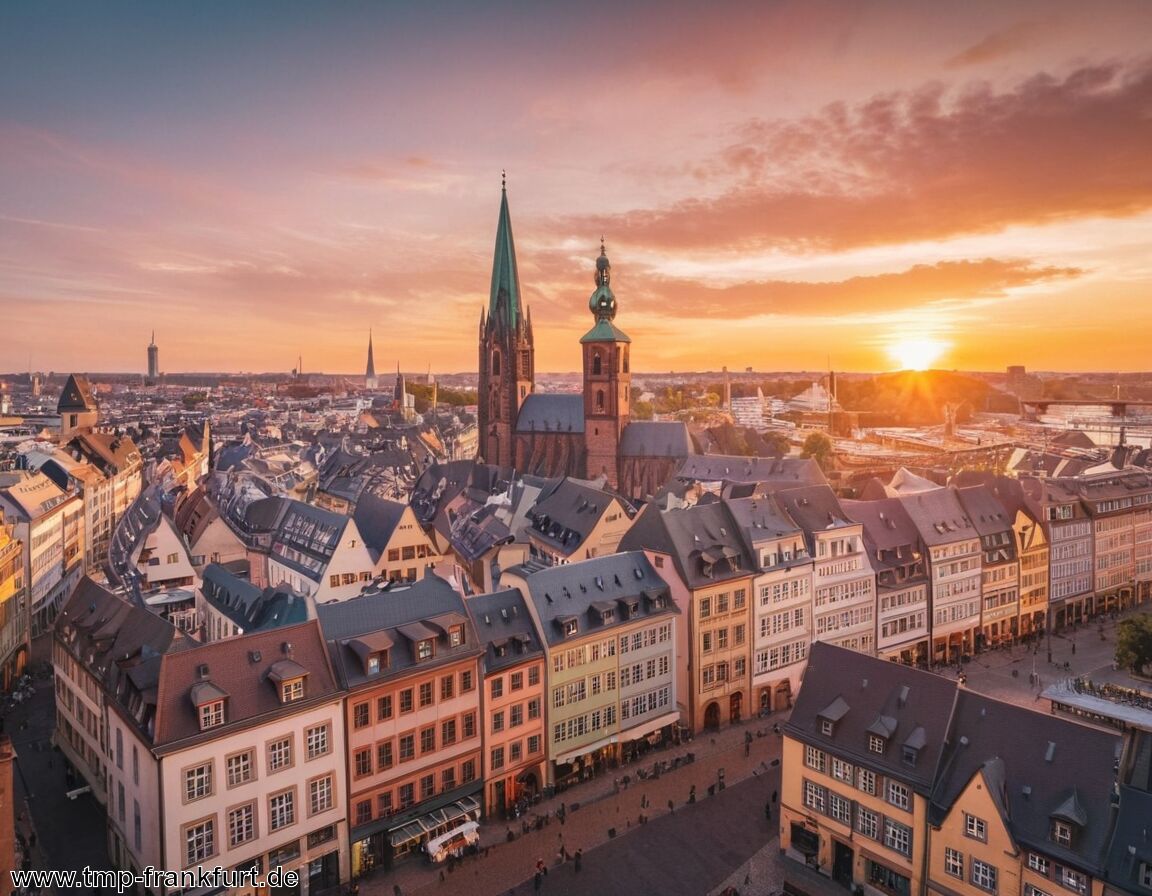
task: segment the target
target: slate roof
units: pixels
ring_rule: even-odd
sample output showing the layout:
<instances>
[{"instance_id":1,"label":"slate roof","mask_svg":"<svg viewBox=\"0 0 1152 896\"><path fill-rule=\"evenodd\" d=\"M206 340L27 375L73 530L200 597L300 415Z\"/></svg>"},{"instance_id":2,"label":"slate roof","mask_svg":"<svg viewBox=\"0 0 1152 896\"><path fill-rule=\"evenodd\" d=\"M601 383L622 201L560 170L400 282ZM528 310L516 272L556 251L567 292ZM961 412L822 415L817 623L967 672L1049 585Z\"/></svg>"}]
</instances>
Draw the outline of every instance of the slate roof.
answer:
<instances>
[{"instance_id":1,"label":"slate roof","mask_svg":"<svg viewBox=\"0 0 1152 896\"><path fill-rule=\"evenodd\" d=\"M810 556L816 557L815 532L856 525L849 518L832 489L826 485L784 489L775 493L776 499L782 507L804 532Z\"/></svg>"},{"instance_id":2,"label":"slate roof","mask_svg":"<svg viewBox=\"0 0 1152 896\"><path fill-rule=\"evenodd\" d=\"M842 505L849 518L863 525L864 542L872 564L878 575L878 585L882 587L903 587L928 582L926 562L923 557L922 542L918 531L899 498L886 498L874 501L841 501Z\"/></svg>"},{"instance_id":3,"label":"slate roof","mask_svg":"<svg viewBox=\"0 0 1152 896\"><path fill-rule=\"evenodd\" d=\"M665 616L680 613L671 599L668 587L641 551L626 551L578 562L547 568L525 575L526 587L546 642L553 645L587 635L589 631L611 629L635 618ZM621 601L637 605L637 617L629 617L621 611L616 613L614 621L604 623L602 611L593 605L612 603L619 607ZM565 637L564 622L575 619L579 634Z\"/></svg>"},{"instance_id":4,"label":"slate roof","mask_svg":"<svg viewBox=\"0 0 1152 896\"><path fill-rule=\"evenodd\" d=\"M219 517L219 513L203 486L198 486L179 500L174 518L177 529L189 546L195 545L212 521Z\"/></svg>"},{"instance_id":5,"label":"slate roof","mask_svg":"<svg viewBox=\"0 0 1152 896\"><path fill-rule=\"evenodd\" d=\"M407 508L407 504L382 498L370 493L364 493L357 503L352 517L365 543L377 558L387 545Z\"/></svg>"},{"instance_id":6,"label":"slate roof","mask_svg":"<svg viewBox=\"0 0 1152 896\"><path fill-rule=\"evenodd\" d=\"M937 825L973 776L994 759L1002 764L1003 791L1000 797L1009 831L1017 843L1085 870L1100 867L1109 834L1110 798L1115 777L1114 766L1119 756L1120 738L1114 734L959 688L950 737L929 811L929 821ZM1084 825L1074 836L1072 848L1061 847L1050 836L1052 817L1082 814Z\"/></svg>"},{"instance_id":7,"label":"slate roof","mask_svg":"<svg viewBox=\"0 0 1152 896\"><path fill-rule=\"evenodd\" d=\"M57 413L98 411L98 406L90 382L86 376L79 374L71 374L68 379L62 391L58 402Z\"/></svg>"},{"instance_id":8,"label":"slate roof","mask_svg":"<svg viewBox=\"0 0 1152 896\"><path fill-rule=\"evenodd\" d=\"M540 393L530 393L525 399L518 414L516 425L516 433L547 432L561 432L584 433L585 427L583 396L578 394Z\"/></svg>"},{"instance_id":9,"label":"slate roof","mask_svg":"<svg viewBox=\"0 0 1152 896\"><path fill-rule=\"evenodd\" d=\"M315 604L312 598L283 585L261 589L250 582L235 575L222 564L211 563L204 570L201 591L205 601L247 633L296 624L315 617Z\"/></svg>"},{"instance_id":10,"label":"slate roof","mask_svg":"<svg viewBox=\"0 0 1152 896\"><path fill-rule=\"evenodd\" d=\"M78 450L84 458L107 475L113 475L141 462L141 455L137 447L129 437L89 431L80 431L70 440L66 447Z\"/></svg>"},{"instance_id":11,"label":"slate roof","mask_svg":"<svg viewBox=\"0 0 1152 896\"><path fill-rule=\"evenodd\" d=\"M696 481L717 481L751 483L762 483L780 488L827 484L827 480L818 464L812 458L765 458L717 455L696 455L686 459L676 474L677 479Z\"/></svg>"},{"instance_id":12,"label":"slate roof","mask_svg":"<svg viewBox=\"0 0 1152 896\"><path fill-rule=\"evenodd\" d=\"M543 655L543 647L524 598L519 589L511 588L492 593L474 596L468 599L466 603L479 639L485 645L484 666L487 672L495 672Z\"/></svg>"},{"instance_id":13,"label":"slate roof","mask_svg":"<svg viewBox=\"0 0 1152 896\"><path fill-rule=\"evenodd\" d=\"M478 656L483 649L466 611L463 598L443 579L432 573L410 586L317 606L317 614L338 675L346 687L354 687L405 674L417 667L431 668L471 656ZM367 638L390 642L389 666L378 675L367 676L356 642ZM416 641L429 636L436 638L435 654L431 660L417 663L415 651ZM448 647L447 626L458 623L465 625L464 643L456 648Z\"/></svg>"},{"instance_id":14,"label":"slate roof","mask_svg":"<svg viewBox=\"0 0 1152 896\"><path fill-rule=\"evenodd\" d=\"M1016 554L1013 530L1014 517L1010 515L991 489L983 485L973 485L954 490L960 502L973 526L983 539L1007 532L1011 536L1008 545L1010 552L1010 559L1015 559Z\"/></svg>"},{"instance_id":15,"label":"slate roof","mask_svg":"<svg viewBox=\"0 0 1152 896\"><path fill-rule=\"evenodd\" d=\"M631 505L615 494L582 481L566 477L551 483L538 497L528 515L533 536L567 556L579 547L615 502L627 514L632 515Z\"/></svg>"},{"instance_id":16,"label":"slate roof","mask_svg":"<svg viewBox=\"0 0 1152 896\"><path fill-rule=\"evenodd\" d=\"M273 539L271 550L277 561L317 582L324 574L326 567L339 545L346 527L352 523L349 517L328 511L300 501L291 500L282 516ZM291 557L285 552L286 547L297 553Z\"/></svg>"},{"instance_id":17,"label":"slate roof","mask_svg":"<svg viewBox=\"0 0 1152 896\"><path fill-rule=\"evenodd\" d=\"M937 487L931 490L909 494L901 494L899 498L925 544L929 546L937 546L972 538L978 538L979 534L971 523L953 490L943 487Z\"/></svg>"},{"instance_id":18,"label":"slate roof","mask_svg":"<svg viewBox=\"0 0 1152 896\"><path fill-rule=\"evenodd\" d=\"M785 728L789 736L849 759L855 764L909 783L918 793L930 794L948 737L949 721L958 688L955 681L904 665L869 657L857 652L817 641L811 645L804 682ZM886 737L887 745L883 754L870 751L869 743L872 732ZM919 746L914 766L904 762L904 745ZM833 722L832 735L823 734L822 718Z\"/></svg>"},{"instance_id":19,"label":"slate roof","mask_svg":"<svg viewBox=\"0 0 1152 896\"><path fill-rule=\"evenodd\" d=\"M728 580L748 576L757 568L740 532L740 525L725 503L716 502L662 511L655 505L647 505L620 542L619 550L624 551L649 549L671 555L681 577L690 589L706 587Z\"/></svg>"},{"instance_id":20,"label":"slate roof","mask_svg":"<svg viewBox=\"0 0 1152 896\"><path fill-rule=\"evenodd\" d=\"M687 425L676 421L631 421L623 430L619 447L619 454L624 457L665 457L683 459L695 454Z\"/></svg>"},{"instance_id":21,"label":"slate roof","mask_svg":"<svg viewBox=\"0 0 1152 896\"><path fill-rule=\"evenodd\" d=\"M739 526L746 543L754 549L756 545L784 537L800 535L802 530L777 503L772 496L727 499L725 503L733 518ZM795 558L796 563L808 562L808 557Z\"/></svg>"},{"instance_id":22,"label":"slate roof","mask_svg":"<svg viewBox=\"0 0 1152 896\"><path fill-rule=\"evenodd\" d=\"M1105 875L1110 887L1122 887L1132 894L1148 893L1140 884L1141 866L1152 867L1152 836L1149 831L1150 821L1152 817L1152 792L1129 786L1120 786L1119 791L1119 805L1110 845L1105 855Z\"/></svg>"},{"instance_id":23,"label":"slate roof","mask_svg":"<svg viewBox=\"0 0 1152 896\"><path fill-rule=\"evenodd\" d=\"M184 742L218 738L270 718L293 714L315 704L338 698L339 689L331 668L318 623L313 621L218 641L164 656L160 669L154 747L157 751L179 746ZM198 714L192 695L193 688L207 683L227 694L224 724L201 732ZM274 666L287 658L307 671L304 699L286 704L281 702L279 689L272 675Z\"/></svg>"}]
</instances>

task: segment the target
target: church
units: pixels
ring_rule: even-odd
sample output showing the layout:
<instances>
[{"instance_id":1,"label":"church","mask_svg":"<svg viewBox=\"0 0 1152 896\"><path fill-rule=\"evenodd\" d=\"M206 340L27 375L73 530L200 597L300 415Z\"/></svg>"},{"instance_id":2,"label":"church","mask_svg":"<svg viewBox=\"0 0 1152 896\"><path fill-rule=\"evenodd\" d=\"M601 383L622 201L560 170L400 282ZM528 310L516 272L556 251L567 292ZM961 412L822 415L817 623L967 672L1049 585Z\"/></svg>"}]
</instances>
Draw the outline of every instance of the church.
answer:
<instances>
[{"instance_id":1,"label":"church","mask_svg":"<svg viewBox=\"0 0 1152 896\"><path fill-rule=\"evenodd\" d=\"M603 244L595 265L595 288L588 301L593 325L580 339L582 351L582 394L535 393L534 389L535 362L531 314L522 301L506 186L502 188L488 308L482 311L479 324L478 453L486 463L511 466L523 473L553 477L604 478L609 487L630 498L643 499L658 491L694 450L686 425L680 422L631 421L631 338L616 325L617 301L611 287L611 266Z\"/></svg>"}]
</instances>

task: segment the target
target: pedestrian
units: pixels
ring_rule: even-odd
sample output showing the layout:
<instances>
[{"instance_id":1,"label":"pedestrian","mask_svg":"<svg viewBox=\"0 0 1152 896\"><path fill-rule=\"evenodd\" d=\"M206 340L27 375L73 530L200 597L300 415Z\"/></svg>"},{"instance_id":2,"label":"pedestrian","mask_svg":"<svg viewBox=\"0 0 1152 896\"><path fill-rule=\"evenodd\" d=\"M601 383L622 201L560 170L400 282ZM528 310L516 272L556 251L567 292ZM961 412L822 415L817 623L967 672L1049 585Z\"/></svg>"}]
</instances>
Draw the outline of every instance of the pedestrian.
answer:
<instances>
[{"instance_id":1,"label":"pedestrian","mask_svg":"<svg viewBox=\"0 0 1152 896\"><path fill-rule=\"evenodd\" d=\"M674 802L672 798L669 798L667 803L668 807L670 813L674 814Z\"/></svg>"},{"instance_id":2,"label":"pedestrian","mask_svg":"<svg viewBox=\"0 0 1152 896\"><path fill-rule=\"evenodd\" d=\"M582 866L582 849L578 847L574 855L574 869L575 873L580 873Z\"/></svg>"},{"instance_id":3,"label":"pedestrian","mask_svg":"<svg viewBox=\"0 0 1152 896\"><path fill-rule=\"evenodd\" d=\"M546 864L542 858L537 860L536 867L536 871L538 874L545 875L548 873Z\"/></svg>"},{"instance_id":4,"label":"pedestrian","mask_svg":"<svg viewBox=\"0 0 1152 896\"><path fill-rule=\"evenodd\" d=\"M688 801L690 804L694 804L696 801L696 786L691 784Z\"/></svg>"}]
</instances>

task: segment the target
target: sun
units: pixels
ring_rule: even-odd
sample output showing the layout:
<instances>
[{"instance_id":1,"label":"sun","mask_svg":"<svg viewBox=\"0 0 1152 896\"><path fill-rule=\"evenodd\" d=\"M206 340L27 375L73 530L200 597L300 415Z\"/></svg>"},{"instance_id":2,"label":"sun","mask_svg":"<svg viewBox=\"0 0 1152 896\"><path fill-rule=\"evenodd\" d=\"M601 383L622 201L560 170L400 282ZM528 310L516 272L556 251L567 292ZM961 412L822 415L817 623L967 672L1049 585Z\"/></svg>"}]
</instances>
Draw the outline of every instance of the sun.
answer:
<instances>
[{"instance_id":1,"label":"sun","mask_svg":"<svg viewBox=\"0 0 1152 896\"><path fill-rule=\"evenodd\" d=\"M921 371L929 369L949 348L949 344L937 339L926 337L907 337L889 344L888 353L897 363L901 370Z\"/></svg>"}]
</instances>

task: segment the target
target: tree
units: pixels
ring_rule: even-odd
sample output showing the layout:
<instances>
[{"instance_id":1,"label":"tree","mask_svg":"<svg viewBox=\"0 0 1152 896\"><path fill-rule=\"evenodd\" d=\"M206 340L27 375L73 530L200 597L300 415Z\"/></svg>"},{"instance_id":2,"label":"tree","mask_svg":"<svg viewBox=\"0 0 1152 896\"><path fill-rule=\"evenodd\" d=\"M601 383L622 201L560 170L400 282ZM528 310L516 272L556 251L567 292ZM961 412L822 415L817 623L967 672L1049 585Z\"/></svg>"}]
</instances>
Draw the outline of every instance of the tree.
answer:
<instances>
[{"instance_id":1,"label":"tree","mask_svg":"<svg viewBox=\"0 0 1152 896\"><path fill-rule=\"evenodd\" d=\"M1118 666L1127 669L1135 674L1142 674L1147 667L1152 666L1152 615L1144 614L1122 621L1117 628L1115 659Z\"/></svg>"},{"instance_id":2,"label":"tree","mask_svg":"<svg viewBox=\"0 0 1152 896\"><path fill-rule=\"evenodd\" d=\"M822 470L826 471L830 468L833 458L833 446L830 438L822 432L812 432L806 438L802 448L801 457L814 459Z\"/></svg>"}]
</instances>

